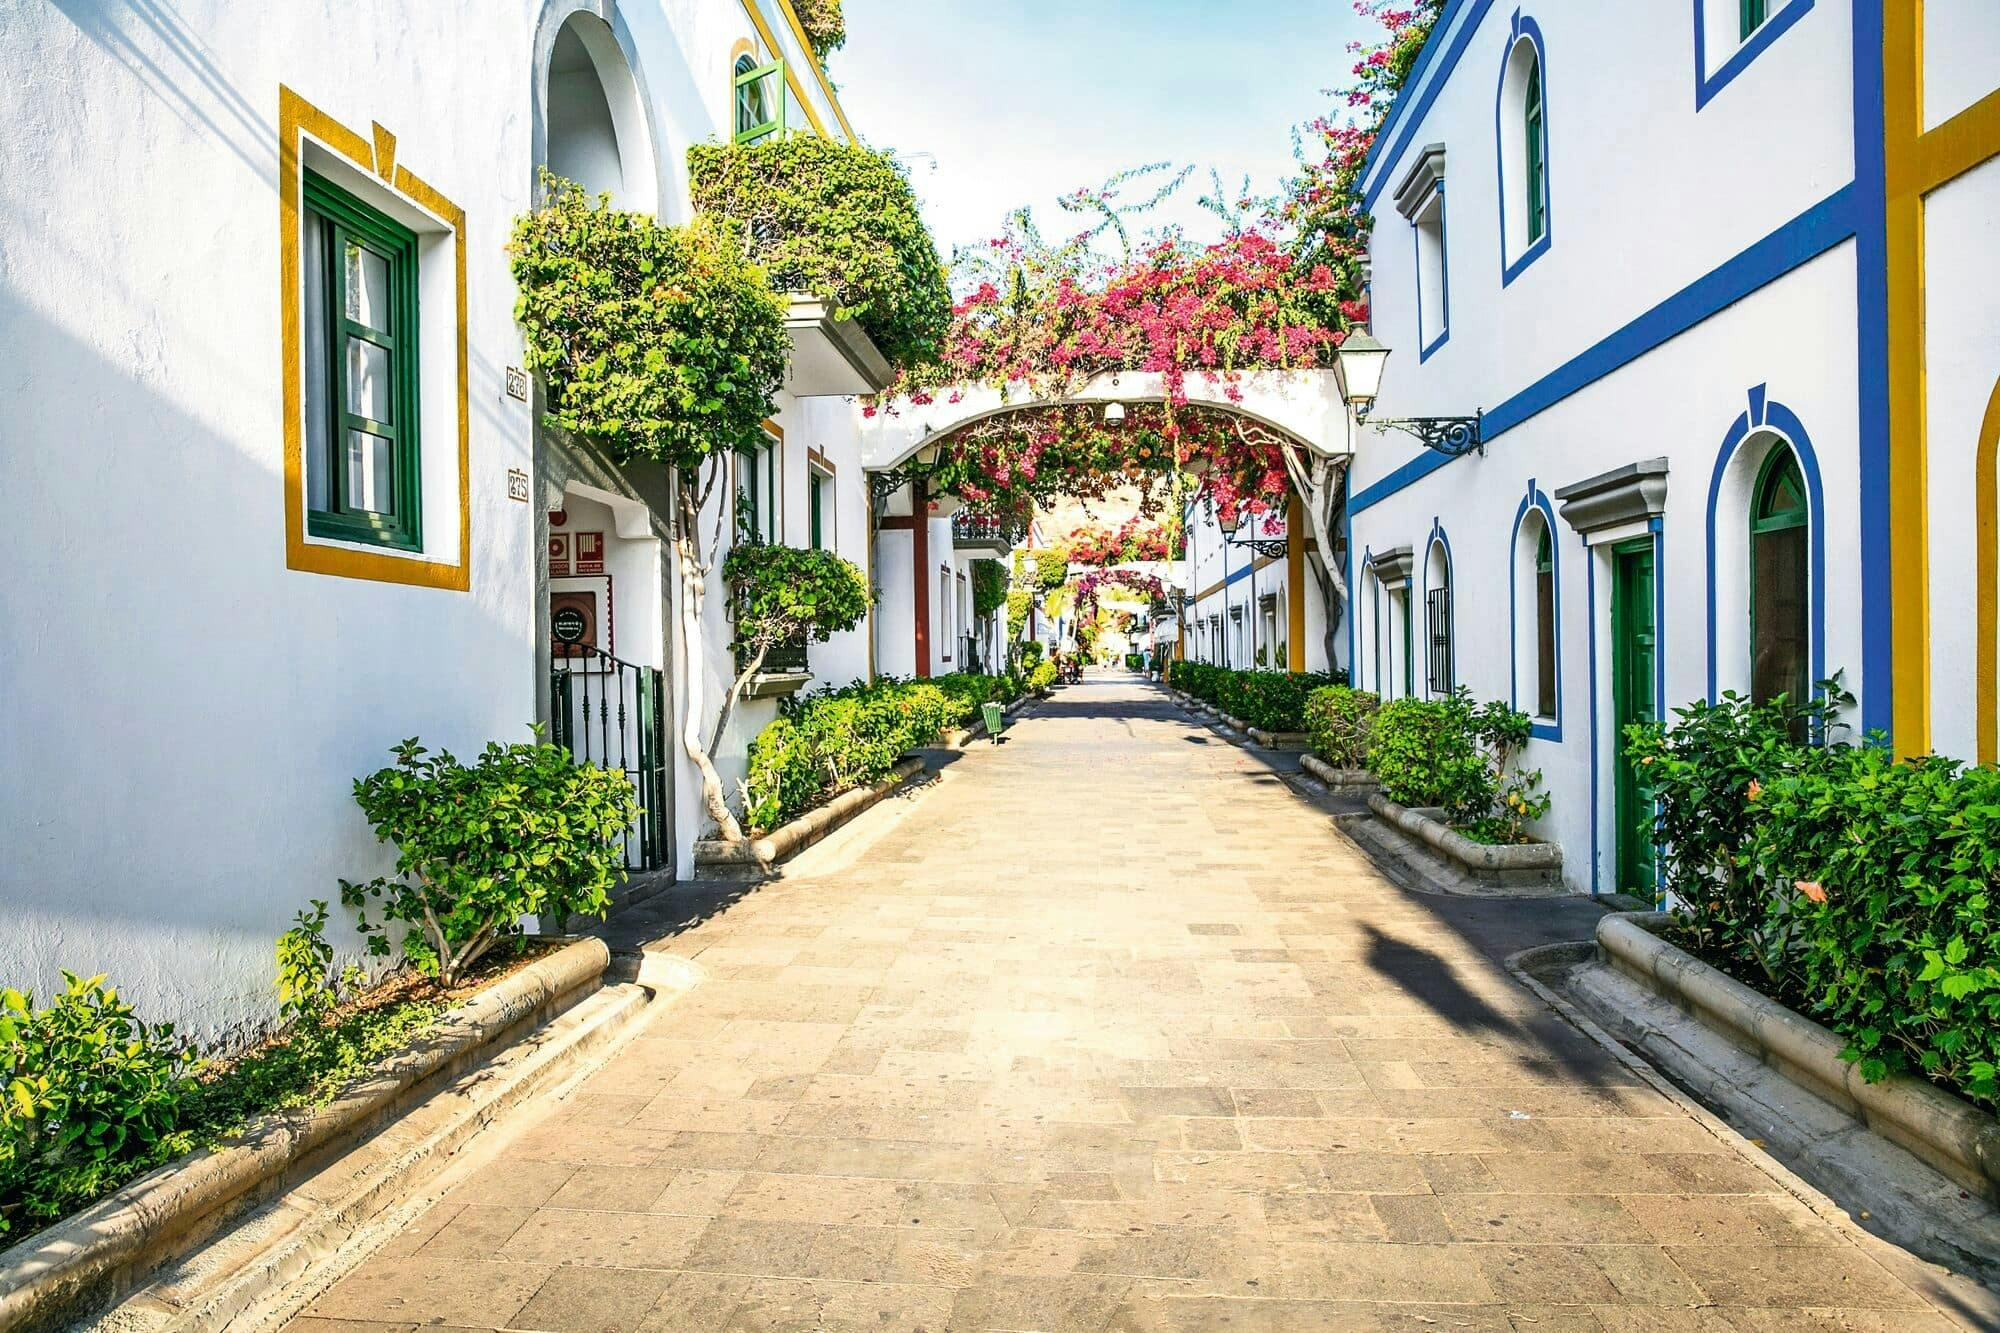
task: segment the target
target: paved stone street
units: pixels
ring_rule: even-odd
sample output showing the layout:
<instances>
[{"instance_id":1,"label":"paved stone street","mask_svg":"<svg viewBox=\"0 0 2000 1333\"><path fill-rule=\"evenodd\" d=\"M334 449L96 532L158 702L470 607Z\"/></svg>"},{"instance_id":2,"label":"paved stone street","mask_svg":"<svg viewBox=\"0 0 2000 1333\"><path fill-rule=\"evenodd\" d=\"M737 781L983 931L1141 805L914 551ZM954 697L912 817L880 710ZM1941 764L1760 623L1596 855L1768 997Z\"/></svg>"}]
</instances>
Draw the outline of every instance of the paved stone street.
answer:
<instances>
[{"instance_id":1,"label":"paved stone street","mask_svg":"<svg viewBox=\"0 0 2000 1333\"><path fill-rule=\"evenodd\" d=\"M1068 689L1015 726L1001 748L980 747L847 868L733 895L662 946L697 961L708 977L629 1042L575 1095L544 1110L438 1205L309 1307L298 1333L423 1324L553 1330L840 1328L906 1329L1927 1329L1953 1326L1850 1239L1510 980L1497 958L1542 939L1583 938L1596 913L1582 902L1479 902L1406 893L1392 885L1258 757L1195 725L1150 686L1110 679Z\"/></svg>"}]
</instances>

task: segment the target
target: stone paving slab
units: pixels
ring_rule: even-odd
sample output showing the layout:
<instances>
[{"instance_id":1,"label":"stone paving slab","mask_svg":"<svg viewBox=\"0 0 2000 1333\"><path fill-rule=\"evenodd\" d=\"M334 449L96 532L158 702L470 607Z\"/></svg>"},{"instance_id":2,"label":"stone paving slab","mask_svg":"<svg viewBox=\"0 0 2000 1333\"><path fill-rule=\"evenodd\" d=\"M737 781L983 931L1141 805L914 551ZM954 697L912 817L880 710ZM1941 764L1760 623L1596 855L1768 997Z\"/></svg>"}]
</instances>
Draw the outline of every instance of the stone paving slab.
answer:
<instances>
[{"instance_id":1,"label":"stone paving slab","mask_svg":"<svg viewBox=\"0 0 2000 1333\"><path fill-rule=\"evenodd\" d=\"M1261 758L1194 724L1150 686L1096 681L1064 691L924 797L862 860L840 872L700 898L664 947L698 960L709 979L656 1019L575 1093L532 1114L460 1186L308 1307L298 1333L371 1333L431 1326L629 1332L678 1329L1296 1329L1929 1330L1958 1326L1855 1242L1511 980L1497 959L1529 943L1586 936L1596 911L1580 902L1467 903L1398 890Z\"/></svg>"}]
</instances>

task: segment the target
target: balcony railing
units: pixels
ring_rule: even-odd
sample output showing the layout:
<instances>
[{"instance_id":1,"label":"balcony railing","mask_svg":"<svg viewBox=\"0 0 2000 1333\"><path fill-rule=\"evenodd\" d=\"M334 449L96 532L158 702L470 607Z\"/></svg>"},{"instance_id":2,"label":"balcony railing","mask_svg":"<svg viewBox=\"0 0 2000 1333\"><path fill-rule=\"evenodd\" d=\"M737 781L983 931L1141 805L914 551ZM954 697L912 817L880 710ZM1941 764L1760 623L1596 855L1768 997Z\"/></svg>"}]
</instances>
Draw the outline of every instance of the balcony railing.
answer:
<instances>
[{"instance_id":1,"label":"balcony railing","mask_svg":"<svg viewBox=\"0 0 2000 1333\"><path fill-rule=\"evenodd\" d=\"M954 546L959 549L978 548L1006 551L1014 546L1020 535L1011 521L996 517L959 512L952 519Z\"/></svg>"}]
</instances>

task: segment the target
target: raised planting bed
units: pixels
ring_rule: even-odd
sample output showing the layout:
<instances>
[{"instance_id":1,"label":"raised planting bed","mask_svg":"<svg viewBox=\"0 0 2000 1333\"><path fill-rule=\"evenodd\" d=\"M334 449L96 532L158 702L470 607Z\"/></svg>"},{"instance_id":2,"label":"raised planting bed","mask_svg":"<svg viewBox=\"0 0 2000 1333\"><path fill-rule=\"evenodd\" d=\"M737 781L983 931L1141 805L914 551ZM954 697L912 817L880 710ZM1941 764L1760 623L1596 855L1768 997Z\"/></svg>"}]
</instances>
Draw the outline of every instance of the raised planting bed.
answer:
<instances>
[{"instance_id":1,"label":"raised planting bed","mask_svg":"<svg viewBox=\"0 0 2000 1333\"><path fill-rule=\"evenodd\" d=\"M1549 842L1503 845L1476 842L1444 823L1438 810L1403 807L1377 791L1368 797L1369 807L1383 822L1418 841L1471 878L1484 883L1513 887L1560 885L1563 860L1561 845Z\"/></svg>"},{"instance_id":2,"label":"raised planting bed","mask_svg":"<svg viewBox=\"0 0 2000 1333\"><path fill-rule=\"evenodd\" d=\"M1372 772L1363 768L1335 768L1316 754L1308 753L1301 756L1301 769L1328 787L1337 790L1375 790L1379 785L1378 780Z\"/></svg>"},{"instance_id":3,"label":"raised planting bed","mask_svg":"<svg viewBox=\"0 0 2000 1333\"><path fill-rule=\"evenodd\" d=\"M1837 1034L1713 968L1656 933L1673 919L1663 912L1609 914L1599 922L1594 937L1599 957L1624 975L1659 994L1732 1043L1990 1202L2000 1203L2000 1118L1925 1081L1895 1073L1873 1084L1863 1078L1858 1064L1839 1058L1847 1043Z\"/></svg>"},{"instance_id":4,"label":"raised planting bed","mask_svg":"<svg viewBox=\"0 0 2000 1333\"><path fill-rule=\"evenodd\" d=\"M405 1048L365 1067L327 1098L251 1117L222 1136L218 1146L199 1148L127 1183L84 1209L0 1251L0 1329L40 1329L66 1326L137 1288L152 1274L369 1139L462 1073L574 1008L599 988L610 954L601 940L551 940L539 957L498 961L491 972L441 1000L451 1006L416 1031ZM390 1201L395 1177L386 1176L338 1218L351 1226ZM232 1068L243 1069L275 1046L241 1056ZM485 1121L477 1118L458 1130L467 1135ZM284 1239L282 1232L259 1245L258 1252Z\"/></svg>"},{"instance_id":5,"label":"raised planting bed","mask_svg":"<svg viewBox=\"0 0 2000 1333\"><path fill-rule=\"evenodd\" d=\"M1310 747L1311 737L1305 732L1292 731L1272 732L1254 726L1247 728L1249 738L1262 748L1290 751L1304 751Z\"/></svg>"}]
</instances>

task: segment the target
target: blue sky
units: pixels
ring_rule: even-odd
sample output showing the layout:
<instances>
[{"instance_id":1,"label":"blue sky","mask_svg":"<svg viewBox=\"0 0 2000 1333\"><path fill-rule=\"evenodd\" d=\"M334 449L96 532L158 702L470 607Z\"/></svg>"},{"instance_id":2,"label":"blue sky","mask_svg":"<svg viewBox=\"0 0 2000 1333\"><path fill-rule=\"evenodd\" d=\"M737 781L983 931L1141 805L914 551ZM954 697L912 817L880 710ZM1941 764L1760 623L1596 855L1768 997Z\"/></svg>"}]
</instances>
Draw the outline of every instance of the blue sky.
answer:
<instances>
[{"instance_id":1,"label":"blue sky","mask_svg":"<svg viewBox=\"0 0 2000 1333\"><path fill-rule=\"evenodd\" d=\"M849 42L828 61L848 116L864 139L905 157L941 251L992 236L1011 208L1030 204L1047 235L1064 236L1078 224L1055 206L1057 196L1143 162L1169 160L1198 170L1160 219L1181 222L1194 235L1212 232L1213 222L1194 204L1216 167L1232 192L1248 172L1256 192L1269 192L1292 168L1291 129L1329 106L1322 89L1345 83L1354 58L1345 49L1351 39L1374 40L1378 29L1355 15L1348 0L859 0L844 0Z\"/></svg>"}]
</instances>

